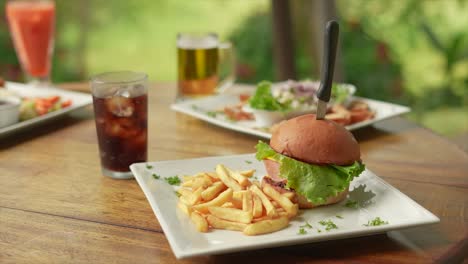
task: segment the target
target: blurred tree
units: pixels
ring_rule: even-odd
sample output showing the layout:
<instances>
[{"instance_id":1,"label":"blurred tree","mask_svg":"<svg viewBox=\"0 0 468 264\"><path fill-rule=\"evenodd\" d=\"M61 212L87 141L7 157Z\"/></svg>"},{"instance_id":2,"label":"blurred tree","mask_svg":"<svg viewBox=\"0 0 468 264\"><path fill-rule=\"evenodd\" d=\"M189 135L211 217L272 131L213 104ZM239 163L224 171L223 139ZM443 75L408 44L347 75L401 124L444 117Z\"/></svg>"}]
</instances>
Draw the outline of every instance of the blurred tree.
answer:
<instances>
[{"instance_id":1,"label":"blurred tree","mask_svg":"<svg viewBox=\"0 0 468 264\"><path fill-rule=\"evenodd\" d=\"M294 61L294 50L295 50L292 31L291 18L290 1L276 0L271 0L271 9L273 21L272 20L273 34L273 38L274 64L276 71L276 76L281 79L296 79L296 69Z\"/></svg>"},{"instance_id":2,"label":"blurred tree","mask_svg":"<svg viewBox=\"0 0 468 264\"><path fill-rule=\"evenodd\" d=\"M466 1L451 0L441 1L423 1L413 0L389 1L385 2L361 0L347 1L338 1L342 16L349 20L357 21L365 34L384 43L388 48L387 56L401 65L403 92L405 97L419 115L428 110L446 106L455 107L466 106L468 102L467 96L468 82L468 33L466 29L468 18L465 14L468 10L468 5Z\"/></svg>"},{"instance_id":3,"label":"blurred tree","mask_svg":"<svg viewBox=\"0 0 468 264\"><path fill-rule=\"evenodd\" d=\"M468 49L464 48L468 44L466 40L468 36L465 32L457 32L446 41L446 44L443 44L440 38L425 21L421 21L421 26L422 30L426 35L429 42L432 46L440 55L444 57L445 62L444 69L444 80L440 88L437 95L445 97L444 101L454 102L460 104L468 105L468 74L458 76L456 72L456 65L463 63L468 61ZM429 95L428 98L433 98L433 95Z\"/></svg>"},{"instance_id":4,"label":"blurred tree","mask_svg":"<svg viewBox=\"0 0 468 264\"><path fill-rule=\"evenodd\" d=\"M76 1L56 0L56 20L55 49L53 58L52 77L52 82L62 82L82 80L87 76L85 56L87 39L89 32L89 26L90 0L84 0Z\"/></svg>"},{"instance_id":5,"label":"blurred tree","mask_svg":"<svg viewBox=\"0 0 468 264\"><path fill-rule=\"evenodd\" d=\"M273 46L272 48L271 16L269 12L264 12L262 13L257 13L249 17L240 25L231 34L228 38L233 42L236 48L237 64L237 74L240 82L255 83L264 80L275 80L272 56Z\"/></svg>"},{"instance_id":6,"label":"blurred tree","mask_svg":"<svg viewBox=\"0 0 468 264\"><path fill-rule=\"evenodd\" d=\"M341 57L345 75L344 81L355 84L358 88L358 95L384 100L401 102L405 99L402 90L402 83L400 75L400 66L390 56L390 48L385 42L380 41L365 33L358 21L339 19L332 15L325 16L318 22L311 20L309 10L313 8L308 1L298 1L297 4L304 3L303 8L294 7L294 27L296 42L296 55L295 62L298 72L298 79L308 78L313 79L319 78L321 57L322 52L318 52L317 46L323 47L323 26L331 17L339 20L340 26ZM279 80L274 75L271 56L272 48L271 18L269 13L260 13L250 17L231 34L231 38L236 46L239 64L239 81L253 83L263 80ZM320 30L316 27L304 26L313 23L321 23ZM316 33L311 34L314 29Z\"/></svg>"},{"instance_id":7,"label":"blurred tree","mask_svg":"<svg viewBox=\"0 0 468 264\"><path fill-rule=\"evenodd\" d=\"M312 1L306 0L297 0L295 1L291 1L294 24L292 29L295 33L295 38L299 45L305 52L307 56L303 59L307 59L311 65L316 65L309 74L312 76L320 76L320 70L322 59L324 39L324 30L327 22L331 20L340 20L337 13L334 1L326 0L316 0ZM344 77L341 52L342 48L340 39L339 43L335 65L334 80L337 81L343 81Z\"/></svg>"},{"instance_id":8,"label":"blurred tree","mask_svg":"<svg viewBox=\"0 0 468 264\"><path fill-rule=\"evenodd\" d=\"M228 37L235 45L238 64L237 69L238 81L246 83L256 83L263 80L280 81L281 79L276 76L274 70L272 39L272 18L270 12L262 12L253 14L244 20ZM298 79L311 78L315 77L312 73L312 65L306 54L306 47L301 39L295 41L295 56L294 61Z\"/></svg>"},{"instance_id":9,"label":"blurred tree","mask_svg":"<svg viewBox=\"0 0 468 264\"><path fill-rule=\"evenodd\" d=\"M388 44L380 40L375 39L364 32L361 25L358 21L349 20L341 22L342 36L341 40L342 48L342 53L345 75L344 81L356 85L357 89L357 95L382 100L397 102L404 102L406 99L402 90L401 69L399 64L390 57L391 49Z\"/></svg>"}]
</instances>

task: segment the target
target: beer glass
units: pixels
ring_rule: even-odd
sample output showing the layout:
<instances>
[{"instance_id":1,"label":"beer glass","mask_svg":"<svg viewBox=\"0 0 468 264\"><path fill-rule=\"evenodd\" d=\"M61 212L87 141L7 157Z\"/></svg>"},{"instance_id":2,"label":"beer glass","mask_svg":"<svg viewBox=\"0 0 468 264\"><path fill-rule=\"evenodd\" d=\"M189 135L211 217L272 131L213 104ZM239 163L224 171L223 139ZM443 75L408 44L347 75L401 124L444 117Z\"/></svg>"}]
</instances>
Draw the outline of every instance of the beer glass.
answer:
<instances>
[{"instance_id":1,"label":"beer glass","mask_svg":"<svg viewBox=\"0 0 468 264\"><path fill-rule=\"evenodd\" d=\"M224 90L233 84L235 80L235 61L232 43L219 43L218 36L214 33L204 33L200 34L194 33L178 33L177 38L178 68L178 98L181 99L189 97L197 97L215 94Z\"/></svg>"}]
</instances>

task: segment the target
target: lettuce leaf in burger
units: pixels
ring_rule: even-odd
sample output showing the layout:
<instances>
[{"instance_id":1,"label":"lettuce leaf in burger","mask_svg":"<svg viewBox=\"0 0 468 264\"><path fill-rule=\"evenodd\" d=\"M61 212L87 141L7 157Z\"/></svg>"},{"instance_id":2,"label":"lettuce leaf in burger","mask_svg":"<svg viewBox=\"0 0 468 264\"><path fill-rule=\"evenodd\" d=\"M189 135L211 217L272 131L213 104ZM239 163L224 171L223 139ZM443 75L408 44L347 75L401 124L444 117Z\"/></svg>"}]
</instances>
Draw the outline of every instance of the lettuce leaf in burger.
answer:
<instances>
[{"instance_id":1,"label":"lettuce leaf in burger","mask_svg":"<svg viewBox=\"0 0 468 264\"><path fill-rule=\"evenodd\" d=\"M359 146L353 135L342 126L328 120L316 120L314 115L304 115L281 123L273 134L269 145L261 141L256 146L257 151L256 158L264 161L268 175L261 184L270 184L279 189L283 188L295 191L301 208L309 208L339 202L346 197L351 181L366 169L360 158L360 151Z\"/></svg>"}]
</instances>

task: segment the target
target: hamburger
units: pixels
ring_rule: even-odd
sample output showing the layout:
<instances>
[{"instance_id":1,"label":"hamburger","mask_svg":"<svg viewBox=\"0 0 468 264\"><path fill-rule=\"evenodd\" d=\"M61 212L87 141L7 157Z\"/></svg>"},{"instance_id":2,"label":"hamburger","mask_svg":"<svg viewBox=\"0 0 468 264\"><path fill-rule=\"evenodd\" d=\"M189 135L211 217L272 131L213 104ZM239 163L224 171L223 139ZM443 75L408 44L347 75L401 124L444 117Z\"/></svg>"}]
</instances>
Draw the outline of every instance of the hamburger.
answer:
<instances>
[{"instance_id":1,"label":"hamburger","mask_svg":"<svg viewBox=\"0 0 468 264\"><path fill-rule=\"evenodd\" d=\"M295 192L300 208L310 208L339 202L346 198L351 181L362 173L365 167L360 158L360 148L354 136L342 126L330 120L316 120L315 115L309 114L290 119L279 124L273 133L269 145L261 141L256 146L256 158L264 162L268 175L263 178L262 184L269 184L280 192Z\"/></svg>"}]
</instances>

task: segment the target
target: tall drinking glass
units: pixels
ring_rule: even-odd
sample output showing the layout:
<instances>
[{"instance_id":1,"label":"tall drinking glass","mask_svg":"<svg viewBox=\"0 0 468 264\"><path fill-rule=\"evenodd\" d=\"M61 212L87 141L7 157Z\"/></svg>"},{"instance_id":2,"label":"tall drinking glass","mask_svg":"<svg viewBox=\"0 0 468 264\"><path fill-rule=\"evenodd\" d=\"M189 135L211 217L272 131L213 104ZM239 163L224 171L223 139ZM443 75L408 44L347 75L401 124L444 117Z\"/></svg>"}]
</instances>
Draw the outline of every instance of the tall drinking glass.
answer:
<instances>
[{"instance_id":1,"label":"tall drinking glass","mask_svg":"<svg viewBox=\"0 0 468 264\"><path fill-rule=\"evenodd\" d=\"M92 92L96 126L100 153L102 173L107 176L120 179L126 179L134 177L128 167L133 163L147 161L147 75L143 73L127 71L104 73L96 76L91 79L91 88Z\"/></svg>"},{"instance_id":2,"label":"tall drinking glass","mask_svg":"<svg viewBox=\"0 0 468 264\"><path fill-rule=\"evenodd\" d=\"M39 86L45 84L49 83L50 79L51 61L51 57L53 53L54 41L55 19L55 2L52 0L8 0L6 7L6 15L8 20L11 36L13 40L14 46L22 68L30 82Z\"/></svg>"},{"instance_id":3,"label":"tall drinking glass","mask_svg":"<svg viewBox=\"0 0 468 264\"><path fill-rule=\"evenodd\" d=\"M223 91L234 83L235 79L235 61L233 47L231 43L221 43L216 33L178 33L177 38L178 68L178 99L183 99L187 97L198 97L210 95Z\"/></svg>"}]
</instances>

